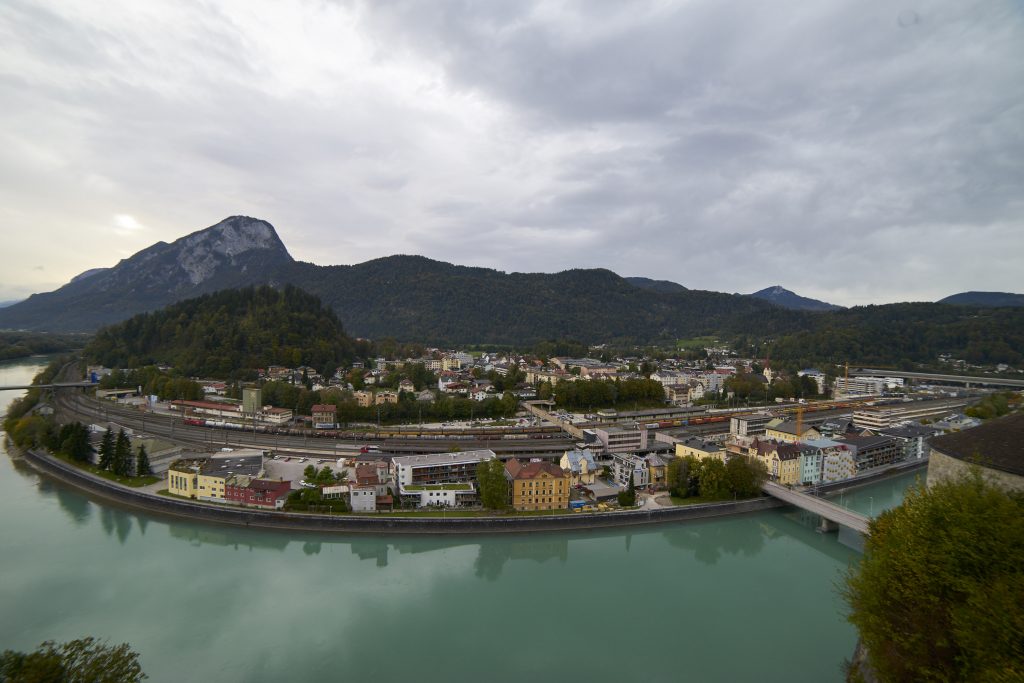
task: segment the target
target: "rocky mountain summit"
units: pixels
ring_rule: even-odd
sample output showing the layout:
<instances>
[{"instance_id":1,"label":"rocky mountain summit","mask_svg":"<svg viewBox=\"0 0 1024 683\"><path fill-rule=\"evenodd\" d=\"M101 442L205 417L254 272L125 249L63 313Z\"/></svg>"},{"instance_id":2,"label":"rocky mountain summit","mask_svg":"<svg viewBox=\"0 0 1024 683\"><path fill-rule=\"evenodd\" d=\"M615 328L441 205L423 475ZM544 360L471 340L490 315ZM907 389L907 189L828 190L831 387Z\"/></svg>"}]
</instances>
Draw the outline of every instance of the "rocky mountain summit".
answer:
<instances>
[{"instance_id":1,"label":"rocky mountain summit","mask_svg":"<svg viewBox=\"0 0 1024 683\"><path fill-rule=\"evenodd\" d=\"M98 268L87 271L53 292L36 294L24 301L6 308L0 314L0 328L46 329L56 331L89 331L106 324L119 321L138 313L157 309L180 300L219 290L257 284L274 283L279 270L292 264L293 260L271 224L265 221L243 216L232 216L214 225L169 243L159 242L108 268Z\"/></svg>"}]
</instances>

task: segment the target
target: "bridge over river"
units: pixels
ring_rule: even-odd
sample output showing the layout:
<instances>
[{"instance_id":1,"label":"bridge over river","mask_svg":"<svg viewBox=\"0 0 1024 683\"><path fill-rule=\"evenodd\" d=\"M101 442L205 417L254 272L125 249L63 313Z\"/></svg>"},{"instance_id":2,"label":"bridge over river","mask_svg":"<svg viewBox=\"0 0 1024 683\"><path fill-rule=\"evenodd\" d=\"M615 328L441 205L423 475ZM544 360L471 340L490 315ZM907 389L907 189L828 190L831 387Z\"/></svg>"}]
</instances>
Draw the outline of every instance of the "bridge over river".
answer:
<instances>
[{"instance_id":1,"label":"bridge over river","mask_svg":"<svg viewBox=\"0 0 1024 683\"><path fill-rule=\"evenodd\" d=\"M70 382L43 384L32 384L16 385L0 386L0 391L38 389L52 389L77 388L94 387L98 385L95 382L83 381L81 382Z\"/></svg>"},{"instance_id":2,"label":"bridge over river","mask_svg":"<svg viewBox=\"0 0 1024 683\"><path fill-rule=\"evenodd\" d=\"M767 494L788 504L796 506L815 514L832 523L856 531L866 538L869 534L869 518L828 501L811 495L790 489L777 483L768 481L762 485L762 490Z\"/></svg>"}]
</instances>

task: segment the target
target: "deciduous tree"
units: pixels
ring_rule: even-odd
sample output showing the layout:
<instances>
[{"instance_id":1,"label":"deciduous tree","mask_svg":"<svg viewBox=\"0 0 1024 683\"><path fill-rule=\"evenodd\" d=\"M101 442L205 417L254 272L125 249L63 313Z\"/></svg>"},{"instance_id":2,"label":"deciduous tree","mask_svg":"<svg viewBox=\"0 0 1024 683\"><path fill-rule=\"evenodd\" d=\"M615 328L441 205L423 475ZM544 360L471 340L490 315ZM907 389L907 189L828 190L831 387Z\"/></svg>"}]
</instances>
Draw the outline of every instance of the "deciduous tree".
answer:
<instances>
[{"instance_id":1,"label":"deciduous tree","mask_svg":"<svg viewBox=\"0 0 1024 683\"><path fill-rule=\"evenodd\" d=\"M881 681L1020 681L1024 675L1024 494L1007 492L988 482L977 470L961 480L940 482L928 488L923 482L909 490L902 505L885 512L872 522L862 561L846 575L843 594L851 609L848 619L858 628L870 662Z\"/></svg>"}]
</instances>

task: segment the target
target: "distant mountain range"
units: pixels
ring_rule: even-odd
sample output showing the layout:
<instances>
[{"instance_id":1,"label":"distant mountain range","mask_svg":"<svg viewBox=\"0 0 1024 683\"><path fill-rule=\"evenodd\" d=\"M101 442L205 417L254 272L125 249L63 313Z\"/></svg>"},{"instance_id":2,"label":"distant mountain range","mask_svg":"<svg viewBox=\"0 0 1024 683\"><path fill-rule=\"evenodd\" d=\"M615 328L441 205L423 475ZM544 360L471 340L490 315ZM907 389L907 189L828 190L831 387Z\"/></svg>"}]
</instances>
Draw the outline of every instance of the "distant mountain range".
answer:
<instances>
[{"instance_id":1,"label":"distant mountain range","mask_svg":"<svg viewBox=\"0 0 1024 683\"><path fill-rule=\"evenodd\" d=\"M780 286L776 285L753 293L748 296L761 299L782 307L793 310L820 311L830 311L843 309L843 307L818 300L801 296Z\"/></svg>"},{"instance_id":2,"label":"distant mountain range","mask_svg":"<svg viewBox=\"0 0 1024 683\"><path fill-rule=\"evenodd\" d=\"M688 289L676 283L639 277L625 278L605 269L578 269L555 273L512 273L449 264L418 256L392 256L350 266L320 266L293 260L271 224L254 218L235 216L170 243L158 243L111 267L87 271L62 287L0 309L0 328L58 331L90 331L183 300L226 289L267 284L279 288L290 284L314 295L337 314L350 335L377 339L387 337L436 345L485 344L523 345L553 339L574 339L589 343L661 343L708 334L727 335L742 344L773 337L772 359L813 347L825 358L869 360L933 359L937 352L955 352L970 340L974 358L1013 359L1016 348L1024 348L1024 310L1011 314L1004 309L992 320L977 307L930 304L900 304L842 309L775 287L748 296ZM798 341L787 347L789 336Z\"/></svg>"},{"instance_id":3,"label":"distant mountain range","mask_svg":"<svg viewBox=\"0 0 1024 683\"><path fill-rule=\"evenodd\" d=\"M973 306L994 307L1017 307L1024 306L1024 294L997 292L985 292L972 291L955 294L942 299L937 303Z\"/></svg>"}]
</instances>

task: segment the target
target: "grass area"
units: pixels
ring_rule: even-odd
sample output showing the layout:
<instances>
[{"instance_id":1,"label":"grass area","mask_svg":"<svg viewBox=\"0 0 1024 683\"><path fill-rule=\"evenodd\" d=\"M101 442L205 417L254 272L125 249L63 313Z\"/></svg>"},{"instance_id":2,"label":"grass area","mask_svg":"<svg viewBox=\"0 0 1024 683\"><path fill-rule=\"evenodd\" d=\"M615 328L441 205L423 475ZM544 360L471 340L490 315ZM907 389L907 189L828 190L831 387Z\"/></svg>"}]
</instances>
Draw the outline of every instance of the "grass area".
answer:
<instances>
[{"instance_id":1,"label":"grass area","mask_svg":"<svg viewBox=\"0 0 1024 683\"><path fill-rule=\"evenodd\" d=\"M439 491L443 490L448 491L461 491L472 490L472 486L470 484L458 483L450 483L448 484L422 485L412 485L404 487L406 491Z\"/></svg>"},{"instance_id":2,"label":"grass area","mask_svg":"<svg viewBox=\"0 0 1024 683\"><path fill-rule=\"evenodd\" d=\"M77 462L66 456L54 453L54 456L59 459L78 468L100 477L129 487L136 488L147 486L162 480L160 476L154 476L150 475L138 477L125 477L116 475L109 471L101 469L94 465Z\"/></svg>"},{"instance_id":3,"label":"grass area","mask_svg":"<svg viewBox=\"0 0 1024 683\"><path fill-rule=\"evenodd\" d=\"M672 496L671 500L674 506L684 506L710 503L727 502L729 499L719 498L707 498L698 496L694 496L683 498Z\"/></svg>"},{"instance_id":4,"label":"grass area","mask_svg":"<svg viewBox=\"0 0 1024 683\"><path fill-rule=\"evenodd\" d=\"M706 336L677 340L676 345L677 349L692 350L699 350L708 347L719 346L720 342L716 337Z\"/></svg>"}]
</instances>

